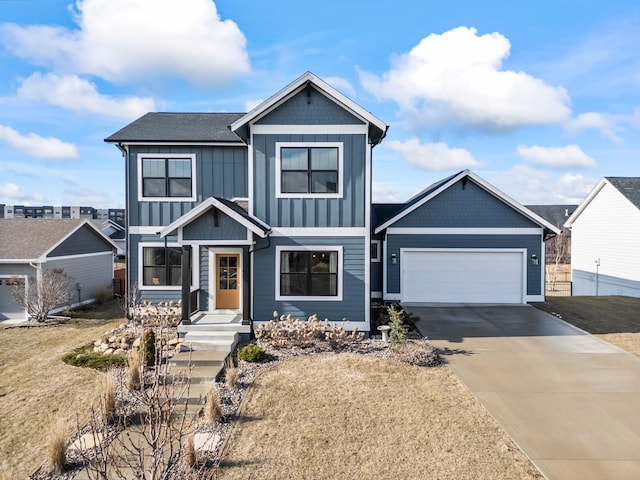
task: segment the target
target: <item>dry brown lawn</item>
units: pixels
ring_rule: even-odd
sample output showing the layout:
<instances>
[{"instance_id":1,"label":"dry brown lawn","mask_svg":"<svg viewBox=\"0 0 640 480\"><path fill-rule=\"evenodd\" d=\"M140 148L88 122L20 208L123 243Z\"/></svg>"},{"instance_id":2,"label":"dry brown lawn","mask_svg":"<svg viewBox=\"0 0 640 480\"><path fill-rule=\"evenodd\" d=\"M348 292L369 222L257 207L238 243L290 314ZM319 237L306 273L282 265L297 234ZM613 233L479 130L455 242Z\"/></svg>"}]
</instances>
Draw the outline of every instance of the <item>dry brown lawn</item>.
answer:
<instances>
[{"instance_id":1,"label":"dry brown lawn","mask_svg":"<svg viewBox=\"0 0 640 480\"><path fill-rule=\"evenodd\" d=\"M414 367L373 357L353 354L325 354L292 358L263 373L250 388L240 410L240 418L233 428L224 451L217 479L357 479L364 478L387 479L542 479L541 475L456 378L446 366L431 368Z\"/></svg>"},{"instance_id":2,"label":"dry brown lawn","mask_svg":"<svg viewBox=\"0 0 640 480\"><path fill-rule=\"evenodd\" d=\"M640 298L616 296L584 297L578 296L574 297L547 297L546 302L534 305L550 313L557 313L561 315L562 319L610 343L630 352L640 356Z\"/></svg>"},{"instance_id":3,"label":"dry brown lawn","mask_svg":"<svg viewBox=\"0 0 640 480\"><path fill-rule=\"evenodd\" d=\"M75 430L76 414L86 414L93 393L101 375L92 370L68 366L60 360L61 356L74 348L95 340L116 322L115 318L120 315L114 302L103 309L84 312L80 315L91 318L74 318L66 325L51 327L6 329L0 323L0 425L0 479L25 479L46 457L47 431L57 417L66 419L70 435Z\"/></svg>"}]
</instances>

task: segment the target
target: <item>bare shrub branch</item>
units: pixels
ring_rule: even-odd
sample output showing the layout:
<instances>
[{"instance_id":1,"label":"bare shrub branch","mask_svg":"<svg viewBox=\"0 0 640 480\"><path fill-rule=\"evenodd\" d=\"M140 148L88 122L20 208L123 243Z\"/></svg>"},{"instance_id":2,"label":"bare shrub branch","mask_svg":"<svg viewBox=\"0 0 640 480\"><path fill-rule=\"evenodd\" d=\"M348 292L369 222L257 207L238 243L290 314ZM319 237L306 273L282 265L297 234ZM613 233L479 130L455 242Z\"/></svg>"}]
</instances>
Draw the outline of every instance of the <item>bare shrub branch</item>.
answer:
<instances>
[{"instance_id":1,"label":"bare shrub branch","mask_svg":"<svg viewBox=\"0 0 640 480\"><path fill-rule=\"evenodd\" d=\"M12 279L12 287L11 292L13 297L17 304L26 309L30 318L38 322L45 322L53 309L66 303L74 297L71 288L71 283L72 279L60 269L40 269L37 277L29 276L26 284L22 279L16 278Z\"/></svg>"}]
</instances>

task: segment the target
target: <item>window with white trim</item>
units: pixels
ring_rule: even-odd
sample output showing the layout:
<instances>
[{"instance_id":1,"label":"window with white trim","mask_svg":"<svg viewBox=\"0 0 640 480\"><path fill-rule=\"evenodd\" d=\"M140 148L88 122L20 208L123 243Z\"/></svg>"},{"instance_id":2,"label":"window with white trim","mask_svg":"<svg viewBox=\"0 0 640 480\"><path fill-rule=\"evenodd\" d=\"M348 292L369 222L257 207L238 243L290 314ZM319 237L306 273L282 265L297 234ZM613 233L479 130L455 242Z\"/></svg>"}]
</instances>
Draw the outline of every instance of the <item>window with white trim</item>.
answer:
<instances>
[{"instance_id":1,"label":"window with white trim","mask_svg":"<svg viewBox=\"0 0 640 480\"><path fill-rule=\"evenodd\" d=\"M341 196L342 168L342 143L334 143L320 142L309 144L287 143L276 142L277 160L276 184L277 188L276 195L282 197L337 197Z\"/></svg>"},{"instance_id":2,"label":"window with white trim","mask_svg":"<svg viewBox=\"0 0 640 480\"><path fill-rule=\"evenodd\" d=\"M343 250L341 246L277 246L276 251L276 300L319 301L342 301L343 261Z\"/></svg>"},{"instance_id":3,"label":"window with white trim","mask_svg":"<svg viewBox=\"0 0 640 480\"><path fill-rule=\"evenodd\" d=\"M182 252L180 247L148 246L150 247L142 247L142 278L143 286L177 286L181 285L181 264Z\"/></svg>"},{"instance_id":4,"label":"window with white trim","mask_svg":"<svg viewBox=\"0 0 640 480\"><path fill-rule=\"evenodd\" d=\"M139 154L138 159L139 191L139 199L148 199L195 200L195 155L175 154L171 155L157 154Z\"/></svg>"}]
</instances>

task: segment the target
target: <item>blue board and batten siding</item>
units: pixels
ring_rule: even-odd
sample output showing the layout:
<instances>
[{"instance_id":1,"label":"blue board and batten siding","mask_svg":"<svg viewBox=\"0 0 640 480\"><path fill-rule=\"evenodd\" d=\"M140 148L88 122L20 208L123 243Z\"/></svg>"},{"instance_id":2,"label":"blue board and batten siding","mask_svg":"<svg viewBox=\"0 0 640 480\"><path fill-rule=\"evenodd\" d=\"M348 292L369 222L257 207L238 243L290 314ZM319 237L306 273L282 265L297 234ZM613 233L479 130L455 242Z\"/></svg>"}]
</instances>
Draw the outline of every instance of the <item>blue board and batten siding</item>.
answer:
<instances>
[{"instance_id":1,"label":"blue board and batten siding","mask_svg":"<svg viewBox=\"0 0 640 480\"><path fill-rule=\"evenodd\" d=\"M364 253L365 241L364 237L315 237L293 238L276 237L271 240L271 249L259 250L267 241L257 243L254 255L253 272L254 310L253 320L258 321L270 320L275 310L281 315L291 314L295 318L305 319L315 313L322 319L327 318L332 321L339 321L346 317L355 328L365 321L365 258ZM286 301L276 301L276 259L276 247L281 246L335 246L342 247L343 255L343 273L341 289L342 293L342 301L297 301L294 297Z\"/></svg>"},{"instance_id":2,"label":"blue board and batten siding","mask_svg":"<svg viewBox=\"0 0 640 480\"><path fill-rule=\"evenodd\" d=\"M235 198L246 198L248 194L247 151L246 146L199 146L132 146L129 153L128 172L128 178L129 190L127 210L130 226L166 226L188 212L197 205L210 197ZM196 163L195 202L145 201L138 201L138 155L143 153L162 154L195 154Z\"/></svg>"},{"instance_id":3,"label":"blue board and batten siding","mask_svg":"<svg viewBox=\"0 0 640 480\"><path fill-rule=\"evenodd\" d=\"M365 227L365 216L368 212L365 199L365 169L367 142L366 135L349 134L339 135L332 134L294 135L283 134L275 135L255 134L253 138L254 160L253 214L273 227ZM276 198L276 142L299 142L311 145L315 142L334 142L343 144L343 165L342 194L341 198Z\"/></svg>"}]
</instances>

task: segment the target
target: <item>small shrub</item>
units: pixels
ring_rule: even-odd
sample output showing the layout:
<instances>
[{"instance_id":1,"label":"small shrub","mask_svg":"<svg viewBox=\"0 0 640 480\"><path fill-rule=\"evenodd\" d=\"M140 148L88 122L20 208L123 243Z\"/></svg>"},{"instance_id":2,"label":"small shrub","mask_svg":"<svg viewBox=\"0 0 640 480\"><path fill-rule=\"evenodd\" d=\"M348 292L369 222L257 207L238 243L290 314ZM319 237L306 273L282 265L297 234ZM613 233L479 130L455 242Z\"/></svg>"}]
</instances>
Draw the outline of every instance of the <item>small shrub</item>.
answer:
<instances>
[{"instance_id":1,"label":"small shrub","mask_svg":"<svg viewBox=\"0 0 640 480\"><path fill-rule=\"evenodd\" d=\"M140 389L141 384L141 378L140 371L141 367L140 354L136 351L132 351L129 356L127 362L127 388L131 391Z\"/></svg>"},{"instance_id":2,"label":"small shrub","mask_svg":"<svg viewBox=\"0 0 640 480\"><path fill-rule=\"evenodd\" d=\"M413 340L409 341L394 351L393 356L402 362L405 363L416 366L429 367L439 365L441 360L437 352L431 344L425 339L418 340Z\"/></svg>"},{"instance_id":3,"label":"small shrub","mask_svg":"<svg viewBox=\"0 0 640 480\"><path fill-rule=\"evenodd\" d=\"M102 352L93 352L93 344L88 344L83 346L79 347L64 355L63 354L62 361L66 364L79 367L91 368L102 371L106 371L113 367L121 367L126 365L126 357L122 355L104 355Z\"/></svg>"},{"instance_id":4,"label":"small shrub","mask_svg":"<svg viewBox=\"0 0 640 480\"><path fill-rule=\"evenodd\" d=\"M103 422L106 423L110 423L116 419L116 386L114 378L108 374L104 376L103 389L100 395L99 399Z\"/></svg>"},{"instance_id":5,"label":"small shrub","mask_svg":"<svg viewBox=\"0 0 640 480\"><path fill-rule=\"evenodd\" d=\"M254 344L249 344L240 349L238 353L238 359L249 362L261 362L265 357L265 350L262 348Z\"/></svg>"},{"instance_id":6,"label":"small shrub","mask_svg":"<svg viewBox=\"0 0 640 480\"><path fill-rule=\"evenodd\" d=\"M390 325L389 338L389 344L391 349L394 350L399 348L407 342L408 326L403 323L404 314L403 310L391 304L387 309L388 314L390 318L389 327Z\"/></svg>"},{"instance_id":7,"label":"small shrub","mask_svg":"<svg viewBox=\"0 0 640 480\"><path fill-rule=\"evenodd\" d=\"M238 378L238 372L236 368L235 367L225 368L225 382L227 386L227 387L232 389L236 387L237 386Z\"/></svg>"},{"instance_id":8,"label":"small shrub","mask_svg":"<svg viewBox=\"0 0 640 480\"><path fill-rule=\"evenodd\" d=\"M208 423L212 424L216 422L222 415L222 410L220 404L218 393L212 387L207 393L206 397L205 412L205 418Z\"/></svg>"},{"instance_id":9,"label":"small shrub","mask_svg":"<svg viewBox=\"0 0 640 480\"><path fill-rule=\"evenodd\" d=\"M156 343L155 334L153 329L147 329L144 333L143 338L141 343L141 347L143 358L143 364L146 366L154 366L156 358Z\"/></svg>"},{"instance_id":10,"label":"small shrub","mask_svg":"<svg viewBox=\"0 0 640 480\"><path fill-rule=\"evenodd\" d=\"M184 459L185 465L189 468L193 469L197 464L197 459L194 442L194 435L192 434L187 437L187 439L184 448Z\"/></svg>"},{"instance_id":11,"label":"small shrub","mask_svg":"<svg viewBox=\"0 0 640 480\"><path fill-rule=\"evenodd\" d=\"M58 418L56 422L50 427L48 444L47 448L48 458L51 468L53 474L61 474L64 470L66 459L66 441L65 424L63 418Z\"/></svg>"}]
</instances>

